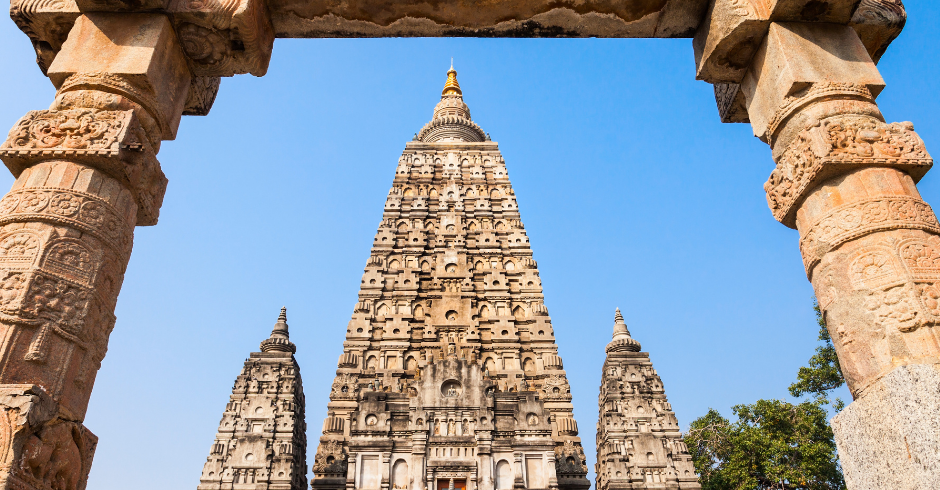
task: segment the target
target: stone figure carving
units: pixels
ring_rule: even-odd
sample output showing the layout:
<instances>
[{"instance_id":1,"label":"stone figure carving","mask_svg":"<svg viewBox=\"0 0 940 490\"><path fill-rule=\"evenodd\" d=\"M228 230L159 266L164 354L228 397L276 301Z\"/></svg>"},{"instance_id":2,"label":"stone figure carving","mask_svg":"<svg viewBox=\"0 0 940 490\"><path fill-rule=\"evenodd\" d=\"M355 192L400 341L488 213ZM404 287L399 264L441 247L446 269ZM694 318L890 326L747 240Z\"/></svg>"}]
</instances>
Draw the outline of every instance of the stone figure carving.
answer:
<instances>
[{"instance_id":1,"label":"stone figure carving","mask_svg":"<svg viewBox=\"0 0 940 490\"><path fill-rule=\"evenodd\" d=\"M456 433L456 425L454 420L449 420L448 423L447 435L455 435Z\"/></svg>"},{"instance_id":2,"label":"stone figure carving","mask_svg":"<svg viewBox=\"0 0 940 490\"><path fill-rule=\"evenodd\" d=\"M43 428L38 434L30 436L24 447L22 465L24 470L33 477L54 490L76 490L83 471L83 461L81 448L82 439L76 426L72 423L64 422Z\"/></svg>"},{"instance_id":3,"label":"stone figure carving","mask_svg":"<svg viewBox=\"0 0 940 490\"><path fill-rule=\"evenodd\" d=\"M315 474L320 475L341 475L345 476L346 472L348 455L343 444L334 440L332 440L320 445L316 454L314 464L312 469Z\"/></svg>"}]
</instances>

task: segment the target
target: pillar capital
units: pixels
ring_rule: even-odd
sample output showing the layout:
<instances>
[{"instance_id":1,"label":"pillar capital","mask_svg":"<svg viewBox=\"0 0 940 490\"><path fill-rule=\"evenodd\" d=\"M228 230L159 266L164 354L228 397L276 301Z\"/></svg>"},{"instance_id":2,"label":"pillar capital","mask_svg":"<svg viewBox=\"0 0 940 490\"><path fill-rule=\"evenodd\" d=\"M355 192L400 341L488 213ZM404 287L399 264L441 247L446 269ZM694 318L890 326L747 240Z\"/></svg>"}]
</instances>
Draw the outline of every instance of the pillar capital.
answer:
<instances>
[{"instance_id":1,"label":"pillar capital","mask_svg":"<svg viewBox=\"0 0 940 490\"><path fill-rule=\"evenodd\" d=\"M136 14L93 13L80 16L76 21L67 40L46 73L60 93L92 91L120 96L140 107L145 113L141 117L153 120L159 133L150 136L156 145L161 140L174 139L185 105L191 74L181 48L169 19L162 14ZM62 103L60 96L57 106L97 106L108 104L109 100L85 98Z\"/></svg>"},{"instance_id":2,"label":"pillar capital","mask_svg":"<svg viewBox=\"0 0 940 490\"><path fill-rule=\"evenodd\" d=\"M145 0L141 2L126 2L119 0L65 0L58 2L36 2L32 0L11 0L10 15L17 25L30 39L37 54L37 63L44 74L48 74L58 89L72 73L117 74L108 63L109 59L88 47L90 42L102 43L108 35L121 34L121 26L126 26L125 34L129 33L142 16L167 18L170 29L152 30L148 32L154 41L177 45L174 49L183 53L181 60L188 70L171 70L166 73L189 72L189 90L178 92L180 100L173 100L174 105L182 104L182 115L207 115L219 88L220 78L247 73L262 77L266 72L273 47L274 31L264 0L238 0L233 4L192 0ZM95 34L95 30L83 25L73 43L85 49L84 54L95 53L94 60L85 60L79 51L50 71L63 47L68 48L67 41L74 26L82 17L94 19L90 22L104 38ZM163 139L172 139L179 122L177 111L167 111L168 121L162 123ZM146 57L140 57L145 47L137 47L129 58L143 63ZM157 54L165 55L167 50L157 50ZM120 45L120 36L114 44Z\"/></svg>"},{"instance_id":3,"label":"pillar capital","mask_svg":"<svg viewBox=\"0 0 940 490\"><path fill-rule=\"evenodd\" d=\"M774 23L826 24L847 26L856 32L859 41L872 60L877 62L890 44L902 30L906 20L906 12L900 0L880 0L807 2L803 0L715 0L695 35L693 46L695 50L697 78L714 84L716 101L723 122L749 122L745 93L740 86L751 67Z\"/></svg>"}]
</instances>

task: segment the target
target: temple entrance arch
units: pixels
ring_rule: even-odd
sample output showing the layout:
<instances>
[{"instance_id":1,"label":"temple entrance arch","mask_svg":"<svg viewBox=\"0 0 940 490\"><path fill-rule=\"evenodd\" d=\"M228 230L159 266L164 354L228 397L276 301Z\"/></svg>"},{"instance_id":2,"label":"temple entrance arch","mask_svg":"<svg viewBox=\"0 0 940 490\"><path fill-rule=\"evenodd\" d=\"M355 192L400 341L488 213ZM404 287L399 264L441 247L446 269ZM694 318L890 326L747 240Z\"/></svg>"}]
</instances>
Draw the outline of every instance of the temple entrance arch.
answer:
<instances>
[{"instance_id":1,"label":"temple entrance arch","mask_svg":"<svg viewBox=\"0 0 940 490\"><path fill-rule=\"evenodd\" d=\"M874 65L904 24L905 9L898 0L823 1L824 9L804 10L805 2L752 1L744 8L734 1L671 0L663 2L629 2L617 12L575 12L562 8L520 8L508 16L486 9L472 9L453 1L445 15L405 4L379 14L366 3L360 12L325 11L300 15L256 0L242 0L236 14L161 2L148 3L135 13L122 4L93 2L59 3L36 9L18 0L11 2L11 14L33 43L39 64L58 90L53 107L26 115L0 150L0 154L18 181L0 208L4 227L69 228L66 234L96 237L80 270L60 269L42 284L14 279L23 270L32 278L54 261L1 263L8 280L5 329L18 341L8 344L0 384L12 390L42 386L63 421L85 435L81 422L114 320L113 310L131 248L134 227L156 224L167 183L156 157L161 141L175 138L181 115L207 115L224 76L266 73L274 37L375 36L405 35L691 37L696 59L696 76L713 84L720 117L727 122L749 122L757 136L770 145L777 168L765 186L773 215L785 225L799 229L805 268L828 320L847 327L833 334L854 396L869 405L892 406L893 401L868 399L889 386L916 389L920 378L932 376L938 355L930 346L938 316L933 304L938 274L930 260L940 228L930 207L917 195L916 184L933 162L910 123L886 123L874 101L885 85ZM861 408L850 408L834 423L850 485L861 485L880 470L854 465L853 460L906 461L891 444L862 444L867 431L851 432L850 427L866 427L921 416L904 410L868 419ZM27 292L43 285L79 301L66 310L48 313L58 330L33 320ZM859 276L860 263L880 263L891 283L874 283ZM130 54L130 36L146 32L145 55ZM874 447L885 453L853 459L851 447ZM50 338L68 345L69 359L52 355ZM53 127L60 138L37 138L33 128ZM902 356L883 362L890 346L901 346ZM90 338L61 335L61 324L82 333ZM70 132L92 123L104 132ZM67 245L50 239L46 251ZM895 443L908 436L892 434Z\"/></svg>"}]
</instances>

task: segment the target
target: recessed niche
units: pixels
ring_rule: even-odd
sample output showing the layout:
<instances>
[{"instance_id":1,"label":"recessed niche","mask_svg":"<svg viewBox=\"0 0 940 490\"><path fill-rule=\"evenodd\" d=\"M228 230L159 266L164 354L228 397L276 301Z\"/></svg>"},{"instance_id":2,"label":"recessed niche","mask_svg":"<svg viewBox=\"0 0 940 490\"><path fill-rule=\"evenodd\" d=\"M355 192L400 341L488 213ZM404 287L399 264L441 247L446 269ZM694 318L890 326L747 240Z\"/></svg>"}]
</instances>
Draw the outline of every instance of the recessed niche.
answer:
<instances>
[{"instance_id":1,"label":"recessed niche","mask_svg":"<svg viewBox=\"0 0 940 490\"><path fill-rule=\"evenodd\" d=\"M456 380L448 380L443 383L441 387L441 392L443 396L448 397L456 397L461 394L462 388L460 382Z\"/></svg>"}]
</instances>

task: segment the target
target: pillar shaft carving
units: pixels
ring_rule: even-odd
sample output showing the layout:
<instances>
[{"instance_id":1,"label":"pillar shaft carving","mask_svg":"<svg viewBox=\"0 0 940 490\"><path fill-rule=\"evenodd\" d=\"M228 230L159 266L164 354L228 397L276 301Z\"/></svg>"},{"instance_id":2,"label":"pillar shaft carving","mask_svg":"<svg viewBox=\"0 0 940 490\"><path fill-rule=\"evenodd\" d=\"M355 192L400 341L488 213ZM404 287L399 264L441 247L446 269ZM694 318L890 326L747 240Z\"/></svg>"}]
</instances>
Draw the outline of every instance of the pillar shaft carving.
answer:
<instances>
[{"instance_id":1,"label":"pillar shaft carving","mask_svg":"<svg viewBox=\"0 0 940 490\"><path fill-rule=\"evenodd\" d=\"M845 27L798 24L773 24L742 83L754 133L769 143L777 164L765 186L769 207L777 220L800 231L800 247L806 268L831 331L849 387L855 397L896 367L907 363L940 362L940 344L932 329L940 318L933 286L935 278L940 281L940 267L928 264L939 242L940 224L929 206L920 197L915 184L934 163L911 123L885 123L874 98L884 85L855 31ZM838 60L828 59L822 70L815 65L829 53L840 54Z\"/></svg>"},{"instance_id":2,"label":"pillar shaft carving","mask_svg":"<svg viewBox=\"0 0 940 490\"><path fill-rule=\"evenodd\" d=\"M833 421L849 488L937 488L938 476L909 461L938 461L931 441L940 439L940 434L908 429L932 421L909 419L889 432L869 430L864 426L903 421L908 393L925 392L928 375L905 376L905 368L936 369L940 363L940 226L931 207L921 199L915 184L934 164L911 122L886 123L874 100L885 85L858 30L848 26L792 22L771 22L744 73L735 75L716 87L724 120L741 120L744 111L757 136L770 145L776 166L765 185L769 206L776 220L799 231L802 257L839 357L841 368L855 401ZM910 474L903 485L884 484L896 474ZM940 404L938 397L924 403ZM703 67L720 68L719 62Z\"/></svg>"},{"instance_id":3,"label":"pillar shaft carving","mask_svg":"<svg viewBox=\"0 0 940 490\"><path fill-rule=\"evenodd\" d=\"M173 137L186 101L191 75L169 19L157 14L90 14L77 17L46 71L59 90L50 109L31 111L16 123L0 147L0 157L17 180L0 203L0 401L5 413L0 422L0 489L82 490L85 486L96 438L81 425L97 372L106 353L109 336L115 324L114 310L132 248L135 225L156 225L167 182L156 156L161 140Z\"/></svg>"}]
</instances>

